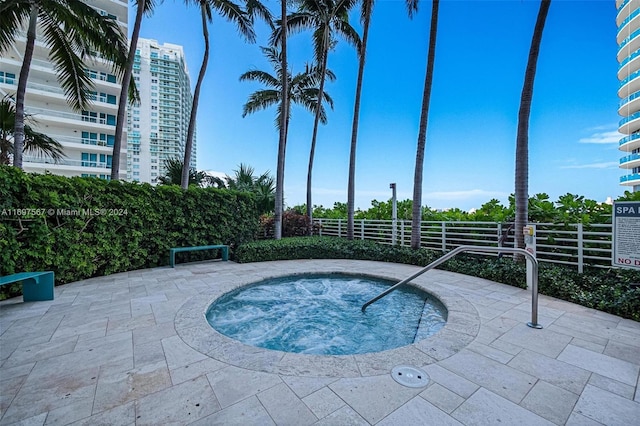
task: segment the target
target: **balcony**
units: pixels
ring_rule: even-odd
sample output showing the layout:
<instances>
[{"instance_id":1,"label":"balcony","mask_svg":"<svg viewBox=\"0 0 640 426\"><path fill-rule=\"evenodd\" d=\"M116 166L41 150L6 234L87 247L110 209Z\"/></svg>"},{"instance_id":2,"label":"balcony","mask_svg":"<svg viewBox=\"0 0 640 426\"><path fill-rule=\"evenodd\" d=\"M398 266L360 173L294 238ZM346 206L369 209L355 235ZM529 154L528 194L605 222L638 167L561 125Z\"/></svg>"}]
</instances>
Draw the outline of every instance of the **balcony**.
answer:
<instances>
[{"instance_id":1,"label":"balcony","mask_svg":"<svg viewBox=\"0 0 640 426\"><path fill-rule=\"evenodd\" d=\"M635 112L640 110L640 91L632 94L623 99L621 99L619 103L618 114L622 116L627 116Z\"/></svg>"},{"instance_id":2,"label":"balcony","mask_svg":"<svg viewBox=\"0 0 640 426\"><path fill-rule=\"evenodd\" d=\"M640 111L639 111L631 115L620 120L619 127L618 131L623 134L630 134L640 130Z\"/></svg>"},{"instance_id":3,"label":"balcony","mask_svg":"<svg viewBox=\"0 0 640 426\"><path fill-rule=\"evenodd\" d=\"M640 134L634 133L620 140L619 145L619 150L627 152L631 152L635 149L640 149Z\"/></svg>"},{"instance_id":4,"label":"balcony","mask_svg":"<svg viewBox=\"0 0 640 426\"><path fill-rule=\"evenodd\" d=\"M637 5L631 3L635 3L634 0L616 0L617 9L616 22L616 26L621 26L622 22L629 14L631 10L637 7Z\"/></svg>"},{"instance_id":5,"label":"balcony","mask_svg":"<svg viewBox=\"0 0 640 426\"><path fill-rule=\"evenodd\" d=\"M619 48L617 55L618 62L620 62L631 53L639 49L640 47L640 29L637 29L627 37L620 43Z\"/></svg>"},{"instance_id":6,"label":"balcony","mask_svg":"<svg viewBox=\"0 0 640 426\"><path fill-rule=\"evenodd\" d=\"M620 63L617 75L618 80L623 80L636 71L640 68L640 50L637 50L627 57Z\"/></svg>"},{"instance_id":7,"label":"balcony","mask_svg":"<svg viewBox=\"0 0 640 426\"><path fill-rule=\"evenodd\" d=\"M42 165L46 165L46 168L53 169L59 168L62 170L81 169L84 171L86 168L89 173L93 169L104 174L104 170L110 170L112 165L105 162L62 159L57 162L48 157L28 156L23 156L23 162L27 163L31 163L32 167L36 164Z\"/></svg>"},{"instance_id":8,"label":"balcony","mask_svg":"<svg viewBox=\"0 0 640 426\"><path fill-rule=\"evenodd\" d=\"M621 44L624 39L635 30L640 27L640 8L635 10L626 18L622 22L618 27L617 38L617 43Z\"/></svg>"},{"instance_id":9,"label":"balcony","mask_svg":"<svg viewBox=\"0 0 640 426\"><path fill-rule=\"evenodd\" d=\"M86 116L76 113L32 107L26 107L26 113L32 115L40 122L48 122L59 123L64 122L68 124L79 125L83 125L84 127L104 129L112 129L115 124L115 116L104 118L98 116L94 117ZM113 117L113 124L111 124L110 117Z\"/></svg>"},{"instance_id":10,"label":"balcony","mask_svg":"<svg viewBox=\"0 0 640 426\"><path fill-rule=\"evenodd\" d=\"M620 168L629 169L635 168L636 167L640 167L640 155L639 153L635 153L624 157L620 159Z\"/></svg>"},{"instance_id":11,"label":"balcony","mask_svg":"<svg viewBox=\"0 0 640 426\"><path fill-rule=\"evenodd\" d=\"M640 70L633 73L620 82L618 92L618 97L622 98L632 93L640 91Z\"/></svg>"},{"instance_id":12,"label":"balcony","mask_svg":"<svg viewBox=\"0 0 640 426\"><path fill-rule=\"evenodd\" d=\"M623 176L620 177L620 184L626 186L631 186L640 185L640 173L636 173L632 174Z\"/></svg>"}]
</instances>

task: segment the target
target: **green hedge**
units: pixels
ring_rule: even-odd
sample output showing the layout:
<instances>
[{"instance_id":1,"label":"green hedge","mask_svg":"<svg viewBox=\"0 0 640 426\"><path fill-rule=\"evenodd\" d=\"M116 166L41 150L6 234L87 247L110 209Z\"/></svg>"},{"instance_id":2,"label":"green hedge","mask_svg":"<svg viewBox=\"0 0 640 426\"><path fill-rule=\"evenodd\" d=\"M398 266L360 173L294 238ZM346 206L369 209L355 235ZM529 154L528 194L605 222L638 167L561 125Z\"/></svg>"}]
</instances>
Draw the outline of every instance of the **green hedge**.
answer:
<instances>
[{"instance_id":1,"label":"green hedge","mask_svg":"<svg viewBox=\"0 0 640 426\"><path fill-rule=\"evenodd\" d=\"M539 270L539 293L635 320L640 322L640 287L632 284L640 283L640 271L624 269L590 269L581 275L569 267L542 263ZM235 252L235 260L239 263L294 259L348 259L371 260L410 264L424 266L442 256L442 252L425 249L413 250L407 247L396 247L359 240L350 241L333 237L298 237L279 240L256 241L241 245ZM511 285L526 289L526 265L514 262L509 258L498 259L494 257L462 254L442 264L438 269L461 273Z\"/></svg>"},{"instance_id":2,"label":"green hedge","mask_svg":"<svg viewBox=\"0 0 640 426\"><path fill-rule=\"evenodd\" d=\"M168 249L172 247L211 244L228 244L232 248L254 239L258 229L259 219L252 194L219 189L191 187L185 192L177 186L157 186L89 178L69 178L51 175L28 174L12 167L0 166L0 276L25 271L54 270L57 284L119 272L168 264ZM206 253L190 254L191 259L202 258ZM0 290L5 293L8 286L3 286Z\"/></svg>"}]
</instances>

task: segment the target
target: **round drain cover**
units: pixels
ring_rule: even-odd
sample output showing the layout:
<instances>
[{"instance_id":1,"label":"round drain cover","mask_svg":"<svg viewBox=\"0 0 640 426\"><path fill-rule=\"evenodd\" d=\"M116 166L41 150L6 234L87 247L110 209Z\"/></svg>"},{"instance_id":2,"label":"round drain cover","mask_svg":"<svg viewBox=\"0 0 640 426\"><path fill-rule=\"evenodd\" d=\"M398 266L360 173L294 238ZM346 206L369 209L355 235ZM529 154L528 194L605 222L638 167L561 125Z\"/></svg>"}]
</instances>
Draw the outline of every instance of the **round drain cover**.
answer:
<instances>
[{"instance_id":1,"label":"round drain cover","mask_svg":"<svg viewBox=\"0 0 640 426\"><path fill-rule=\"evenodd\" d=\"M402 385L409 387L417 388L426 386L429 382L429 378L427 374L423 371L414 367L401 365L393 368L391 374L394 380Z\"/></svg>"}]
</instances>

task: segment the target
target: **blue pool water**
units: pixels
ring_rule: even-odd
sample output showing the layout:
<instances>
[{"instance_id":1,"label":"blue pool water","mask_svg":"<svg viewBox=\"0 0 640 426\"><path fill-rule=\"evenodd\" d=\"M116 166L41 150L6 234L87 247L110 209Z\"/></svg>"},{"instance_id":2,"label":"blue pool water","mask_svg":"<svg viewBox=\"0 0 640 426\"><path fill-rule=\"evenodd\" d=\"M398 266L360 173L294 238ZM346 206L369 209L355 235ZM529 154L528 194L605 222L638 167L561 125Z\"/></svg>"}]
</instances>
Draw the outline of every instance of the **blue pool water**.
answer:
<instances>
[{"instance_id":1,"label":"blue pool water","mask_svg":"<svg viewBox=\"0 0 640 426\"><path fill-rule=\"evenodd\" d=\"M410 286L401 288L368 307L365 314L361 312L361 305L395 283L375 278L333 274L321 275L298 275L265 280L229 293L216 300L209 308L206 316L210 325L220 333L249 345L288 352L331 355L360 354L380 351L411 344L415 341L432 335L443 327L446 321L447 311L440 301L420 290Z\"/></svg>"}]
</instances>

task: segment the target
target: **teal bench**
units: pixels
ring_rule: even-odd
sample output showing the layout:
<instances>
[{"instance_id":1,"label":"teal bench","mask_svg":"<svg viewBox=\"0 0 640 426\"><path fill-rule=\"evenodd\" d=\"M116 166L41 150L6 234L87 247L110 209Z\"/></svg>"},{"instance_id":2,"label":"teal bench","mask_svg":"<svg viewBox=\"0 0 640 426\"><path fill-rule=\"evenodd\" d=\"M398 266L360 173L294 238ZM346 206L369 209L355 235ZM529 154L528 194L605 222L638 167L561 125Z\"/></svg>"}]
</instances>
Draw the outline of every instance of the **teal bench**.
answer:
<instances>
[{"instance_id":1,"label":"teal bench","mask_svg":"<svg viewBox=\"0 0 640 426\"><path fill-rule=\"evenodd\" d=\"M179 252L197 251L202 250L216 249L220 249L222 253L222 261L228 261L229 246L225 245L209 245L207 246L181 247L173 248L170 249L170 265L172 268L175 267L175 254Z\"/></svg>"},{"instance_id":2,"label":"teal bench","mask_svg":"<svg viewBox=\"0 0 640 426\"><path fill-rule=\"evenodd\" d=\"M23 300L26 302L52 300L54 299L54 271L44 271L42 272L27 272L17 273L12 275L0 277L0 286L22 281Z\"/></svg>"}]
</instances>

